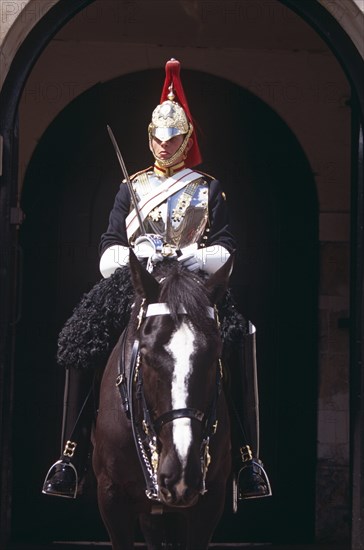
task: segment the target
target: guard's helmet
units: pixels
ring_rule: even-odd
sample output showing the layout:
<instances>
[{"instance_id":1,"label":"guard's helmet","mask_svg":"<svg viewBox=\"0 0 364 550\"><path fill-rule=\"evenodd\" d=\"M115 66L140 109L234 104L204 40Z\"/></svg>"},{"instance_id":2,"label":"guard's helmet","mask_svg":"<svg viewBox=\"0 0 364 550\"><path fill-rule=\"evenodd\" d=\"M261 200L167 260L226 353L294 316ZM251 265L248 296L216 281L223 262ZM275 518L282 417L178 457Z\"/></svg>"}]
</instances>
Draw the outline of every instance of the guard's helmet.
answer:
<instances>
[{"instance_id":1,"label":"guard's helmet","mask_svg":"<svg viewBox=\"0 0 364 550\"><path fill-rule=\"evenodd\" d=\"M149 140L151 145L152 136L162 141L167 141L173 137L179 135L184 135L185 137L178 151L168 160L157 159L162 166L172 166L185 150L189 140L194 131L192 120L179 76L180 68L180 64L175 58L167 62L165 67L166 73L165 81L161 97L161 102L154 110L152 114L152 118L148 128ZM193 145L186 154L185 165L191 167L201 163L201 157L198 146L196 137L194 132L193 139Z\"/></svg>"},{"instance_id":2,"label":"guard's helmet","mask_svg":"<svg viewBox=\"0 0 364 550\"><path fill-rule=\"evenodd\" d=\"M150 133L162 141L166 141L177 135L187 134L190 130L190 125L184 110L179 104L172 100L166 100L155 108L152 114L152 119L149 128Z\"/></svg>"}]
</instances>

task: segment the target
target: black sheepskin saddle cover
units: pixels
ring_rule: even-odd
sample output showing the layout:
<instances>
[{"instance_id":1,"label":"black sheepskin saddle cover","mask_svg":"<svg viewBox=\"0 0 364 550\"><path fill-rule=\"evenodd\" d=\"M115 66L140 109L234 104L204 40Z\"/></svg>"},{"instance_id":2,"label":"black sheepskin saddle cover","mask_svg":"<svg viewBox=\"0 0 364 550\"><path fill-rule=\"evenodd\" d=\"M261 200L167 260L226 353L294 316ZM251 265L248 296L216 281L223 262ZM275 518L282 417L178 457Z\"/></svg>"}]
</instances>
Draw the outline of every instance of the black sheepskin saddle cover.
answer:
<instances>
[{"instance_id":1,"label":"black sheepskin saddle cover","mask_svg":"<svg viewBox=\"0 0 364 550\"><path fill-rule=\"evenodd\" d=\"M103 369L111 352L128 323L134 298L134 291L131 279L129 267L125 266L116 270L109 278L100 280L89 292L85 294L60 332L58 343L57 360L58 364L66 368L87 369ZM225 352L240 346L247 331L247 322L238 311L229 289L219 307L220 326Z\"/></svg>"}]
</instances>

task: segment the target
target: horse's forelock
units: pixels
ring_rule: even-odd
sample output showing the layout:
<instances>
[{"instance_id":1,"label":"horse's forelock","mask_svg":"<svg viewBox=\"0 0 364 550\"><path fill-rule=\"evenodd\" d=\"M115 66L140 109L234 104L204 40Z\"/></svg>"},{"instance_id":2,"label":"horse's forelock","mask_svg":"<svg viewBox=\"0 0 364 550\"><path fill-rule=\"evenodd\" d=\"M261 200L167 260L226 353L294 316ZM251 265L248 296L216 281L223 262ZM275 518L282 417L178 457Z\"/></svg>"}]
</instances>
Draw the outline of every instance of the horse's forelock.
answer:
<instances>
[{"instance_id":1,"label":"horse's forelock","mask_svg":"<svg viewBox=\"0 0 364 550\"><path fill-rule=\"evenodd\" d=\"M183 268L178 263L170 271L162 282L159 300L168 304L172 317L177 324L181 320L178 316L179 308L183 306L194 325L203 327L206 323L206 307L210 305L209 299L203 281L194 274Z\"/></svg>"}]
</instances>

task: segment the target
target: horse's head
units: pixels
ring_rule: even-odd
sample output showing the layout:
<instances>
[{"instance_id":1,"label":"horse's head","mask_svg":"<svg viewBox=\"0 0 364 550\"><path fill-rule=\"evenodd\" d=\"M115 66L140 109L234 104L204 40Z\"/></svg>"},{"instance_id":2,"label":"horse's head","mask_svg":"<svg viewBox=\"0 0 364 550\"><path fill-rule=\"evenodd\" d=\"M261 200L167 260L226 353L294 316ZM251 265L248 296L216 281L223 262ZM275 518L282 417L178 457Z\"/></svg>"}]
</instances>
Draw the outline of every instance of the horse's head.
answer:
<instances>
[{"instance_id":1,"label":"horse's head","mask_svg":"<svg viewBox=\"0 0 364 550\"><path fill-rule=\"evenodd\" d=\"M213 275L206 281L187 271L176 261L164 261L157 266L152 277L131 251L130 266L136 297L134 317L139 345L139 361L135 378L139 378L138 398L134 398L138 411L135 423L144 424L146 436L152 449L148 466L154 468L155 487L159 498L162 502L171 506L191 506L197 501L199 493L203 493L209 459L209 441L214 429L218 393L220 389L221 367L220 363L221 339L214 306L225 293L232 268L233 256Z\"/></svg>"}]
</instances>

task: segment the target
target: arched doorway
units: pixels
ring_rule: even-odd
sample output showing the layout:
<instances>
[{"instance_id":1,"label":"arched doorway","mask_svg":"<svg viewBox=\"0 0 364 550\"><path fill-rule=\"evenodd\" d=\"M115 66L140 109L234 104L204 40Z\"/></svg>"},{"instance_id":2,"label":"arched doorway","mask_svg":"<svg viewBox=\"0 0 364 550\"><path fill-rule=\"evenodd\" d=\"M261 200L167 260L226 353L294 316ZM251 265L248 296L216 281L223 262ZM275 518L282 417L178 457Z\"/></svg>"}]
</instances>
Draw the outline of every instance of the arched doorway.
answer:
<instances>
[{"instance_id":1,"label":"arched doorway","mask_svg":"<svg viewBox=\"0 0 364 550\"><path fill-rule=\"evenodd\" d=\"M207 74L185 70L184 83L191 108L196 112L205 169L219 177L224 185L231 209L232 223L239 240L239 255L232 282L240 310L257 325L259 374L261 394L262 456L270 473L274 495L272 499L242 504L237 515L232 515L230 500L215 539L226 542L310 542L314 534L314 511L317 353L317 204L313 178L304 155L294 136L280 118L260 100L233 84ZM160 71L143 71L94 87L73 102L53 123L43 137L33 157L25 178L21 205L26 217L20 231L20 244L23 251L23 308L21 321L18 326L15 383L14 478L13 528L20 540L38 541L40 531L45 540L62 540L67 523L67 539L106 539L92 494L70 505L40 494L42 481L50 462L58 457L63 374L54 363L57 333L82 295L98 280L98 240L107 223L108 214L121 177L106 130L107 123L112 126L131 172L150 164L146 128L160 92ZM297 470L306 470L306 482L297 495L292 493L292 482ZM25 450L32 446L34 450L28 460L33 478L29 484L29 471L21 468ZM85 505L94 521L84 527L78 519L85 513ZM30 430L35 420L28 413L38 404L37 431ZM225 120L230 120L228 135L215 129L224 127ZM25 497L21 489L26 485L32 489ZM299 375L300 392L295 391ZM32 382L34 392L27 391Z\"/></svg>"},{"instance_id":2,"label":"arched doorway","mask_svg":"<svg viewBox=\"0 0 364 550\"><path fill-rule=\"evenodd\" d=\"M4 222L6 242L11 242L13 235L7 226L8 200L13 200L12 191L15 186L15 177L12 171L16 163L12 161L16 158L16 144L17 134L15 126L16 110L21 88L24 83L31 65L39 53L41 46L38 44L46 44L54 30L49 19L44 18L29 42L24 41L24 50L20 51L10 73L5 92L1 97L3 112L1 120L1 129L4 136L4 163L3 180L5 184L5 196L3 186L1 200L2 213L5 211ZM339 52L340 61L344 64L355 91L361 93L355 73L357 65L357 58L350 45L350 41L337 23L329 18L322 7L313 2L301 3L297 1L286 1L287 5L294 8L314 26L327 40L336 53ZM66 6L66 2L59 2L60 10L56 26L60 26L71 16L70 7ZM362 293L360 287L361 275L359 265L357 281L354 292L353 303L360 303ZM11 394L12 383L11 376L6 374L2 385L6 393ZM6 510L10 494L8 484L4 482L5 491L2 491L2 501L6 503L1 509ZM6 421L3 450L5 450L4 457L8 457L8 434ZM11 402L6 395L2 401L6 419L6 414L11 408ZM13 274L9 274L9 279L6 279L3 293L6 298L10 283L13 279ZM74 2L72 7L75 11L80 8L81 4L85 5L89 2ZM358 323L353 332L353 337L357 343L356 335L360 336ZM360 362L360 353L358 357L355 348L354 353L354 360ZM355 114L362 117L362 110L359 106ZM360 190L353 186L354 193L360 195ZM8 526L8 517L6 513L4 525ZM353 231L359 231L359 227L354 224ZM3 471L7 472L8 460ZM8 316L7 312L4 317L6 322ZM355 250L353 252L355 259L357 258ZM358 321L360 321L360 312L358 312ZM57 20L52 15L53 23ZM360 250L360 242L358 242L358 250ZM4 262L8 266L13 264ZM8 257L3 256L7 262ZM37 41L41 35L42 39Z\"/></svg>"}]
</instances>

